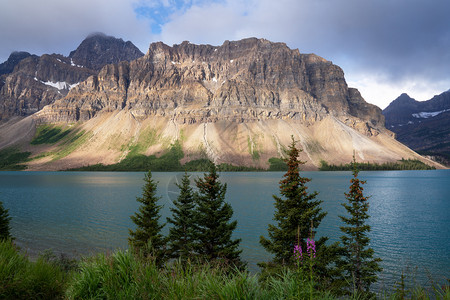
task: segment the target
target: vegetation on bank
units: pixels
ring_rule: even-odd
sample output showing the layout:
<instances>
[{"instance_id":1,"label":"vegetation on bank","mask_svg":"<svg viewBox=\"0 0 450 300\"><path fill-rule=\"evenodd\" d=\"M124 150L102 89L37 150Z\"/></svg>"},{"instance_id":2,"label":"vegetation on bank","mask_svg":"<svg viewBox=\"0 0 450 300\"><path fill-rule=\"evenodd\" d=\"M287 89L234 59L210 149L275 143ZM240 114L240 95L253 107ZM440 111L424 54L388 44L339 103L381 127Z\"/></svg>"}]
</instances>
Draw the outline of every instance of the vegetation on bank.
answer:
<instances>
[{"instance_id":1,"label":"vegetation on bank","mask_svg":"<svg viewBox=\"0 0 450 300\"><path fill-rule=\"evenodd\" d=\"M208 171L213 162L211 160L204 158L192 160L182 165L180 161L185 156L180 143L177 139L170 147L167 152L164 153L158 157L155 155L148 155L140 154L135 151L130 152L126 158L115 164L108 165L100 164L90 165L78 168L69 169L72 171L144 171L151 170L155 172L160 171L164 171L168 172L175 171L201 172ZM269 169L267 170L259 168L244 166L238 166L226 163L222 163L217 165L218 170L224 172L249 171L283 171L287 170L286 163L280 158L269 158Z\"/></svg>"},{"instance_id":2,"label":"vegetation on bank","mask_svg":"<svg viewBox=\"0 0 450 300\"><path fill-rule=\"evenodd\" d=\"M31 152L21 152L20 150L13 148L8 148L0 150L0 171L18 171L27 169L25 163L30 160Z\"/></svg>"},{"instance_id":3,"label":"vegetation on bank","mask_svg":"<svg viewBox=\"0 0 450 300\"><path fill-rule=\"evenodd\" d=\"M389 162L381 164L376 163L362 162L356 162L356 166L358 170L363 171L393 170L435 170L436 168L428 165L416 159L402 159L396 162ZM321 171L353 171L353 163L351 162L347 164L333 165L328 164L326 161L322 160L321 165L319 169Z\"/></svg>"}]
</instances>

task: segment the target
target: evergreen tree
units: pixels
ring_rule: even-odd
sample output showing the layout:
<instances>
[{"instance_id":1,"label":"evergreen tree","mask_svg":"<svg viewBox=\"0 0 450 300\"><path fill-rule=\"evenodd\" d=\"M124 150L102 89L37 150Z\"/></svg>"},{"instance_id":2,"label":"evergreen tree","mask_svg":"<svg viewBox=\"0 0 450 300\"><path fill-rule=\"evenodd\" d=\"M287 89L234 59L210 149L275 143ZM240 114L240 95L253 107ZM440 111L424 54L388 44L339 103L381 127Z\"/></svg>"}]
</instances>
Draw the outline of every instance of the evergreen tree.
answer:
<instances>
[{"instance_id":1,"label":"evergreen tree","mask_svg":"<svg viewBox=\"0 0 450 300\"><path fill-rule=\"evenodd\" d=\"M145 184L144 184L142 197L137 197L137 201L141 203L140 210L130 217L137 227L135 231L129 230L130 235L129 239L129 243L135 250L140 251L146 256L152 256L158 263L162 263L164 256L165 239L160 232L164 225L159 223L161 206L156 203L161 198L156 196L157 184L152 178L151 170L144 177Z\"/></svg>"},{"instance_id":2,"label":"evergreen tree","mask_svg":"<svg viewBox=\"0 0 450 300\"><path fill-rule=\"evenodd\" d=\"M353 176L349 190L349 193L344 193L348 202L342 204L345 208L350 216L349 217L339 216L346 225L339 228L344 234L341 239L343 245L342 252L342 258L337 264L343 272L342 277L344 285L353 283L353 290L359 293L369 292L370 284L377 281L377 277L376 273L382 270L379 264L381 258L373 258L374 250L368 247L371 240L367 235L370 230L370 226L365 223L369 217L368 212L369 205L368 200L370 198L363 195L363 188L361 185L367 183L358 179L359 170L357 169L355 157L353 157Z\"/></svg>"},{"instance_id":3,"label":"evergreen tree","mask_svg":"<svg viewBox=\"0 0 450 300\"><path fill-rule=\"evenodd\" d=\"M307 249L306 239L314 236L313 228L317 228L322 220L327 215L322 210L320 206L322 201L316 199L318 192L308 193L306 184L311 179L300 176L300 165L303 164L298 158L300 151L296 146L297 145L293 137L287 153L289 157L285 160L289 170L284 174L284 178L280 182L280 193L282 197L273 195L275 208L274 219L276 225L269 224L268 229L269 238L260 237L260 243L266 250L274 255L273 263L285 265L294 265L294 255L293 257L294 246L300 244L303 249ZM322 276L326 270L324 268L329 262L331 251L325 251L326 247L324 242L328 239L324 237L316 241L317 251L317 259L316 264L319 269L315 271ZM267 264L259 264L264 268Z\"/></svg>"},{"instance_id":4,"label":"evergreen tree","mask_svg":"<svg viewBox=\"0 0 450 300\"><path fill-rule=\"evenodd\" d=\"M225 202L225 197L227 185L220 182L216 167L213 163L208 174L204 174L204 178L200 178L196 180L196 185L198 189L196 196L197 208L195 220L196 242L195 249L202 259L209 261L219 259L227 263L231 263L239 267L243 265L240 259L241 250L238 250L240 239L232 240L232 234L237 225L237 221L230 221L233 214L233 210L230 204Z\"/></svg>"},{"instance_id":5,"label":"evergreen tree","mask_svg":"<svg viewBox=\"0 0 450 300\"><path fill-rule=\"evenodd\" d=\"M195 203L193 192L190 186L190 180L188 174L185 173L180 184L176 184L180 191L178 198L174 202L174 207L170 209L172 213L172 218L167 218L167 222L173 225L169 230L168 240L169 242L169 254L172 258L176 258L180 257L181 261L186 261L193 254L194 240L194 225Z\"/></svg>"},{"instance_id":6,"label":"evergreen tree","mask_svg":"<svg viewBox=\"0 0 450 300\"><path fill-rule=\"evenodd\" d=\"M12 237L10 233L10 224L11 217L9 217L9 210L4 208L3 204L0 200L0 241L6 239L12 239Z\"/></svg>"}]
</instances>

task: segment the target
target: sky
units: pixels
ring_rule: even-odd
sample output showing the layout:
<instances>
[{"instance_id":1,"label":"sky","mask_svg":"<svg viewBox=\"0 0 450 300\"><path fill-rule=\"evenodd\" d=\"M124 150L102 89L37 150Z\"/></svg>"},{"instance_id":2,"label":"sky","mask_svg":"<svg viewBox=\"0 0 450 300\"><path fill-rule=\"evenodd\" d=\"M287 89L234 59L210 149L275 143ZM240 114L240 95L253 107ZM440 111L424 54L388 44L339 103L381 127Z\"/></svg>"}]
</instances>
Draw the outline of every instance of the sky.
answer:
<instances>
[{"instance_id":1,"label":"sky","mask_svg":"<svg viewBox=\"0 0 450 300\"><path fill-rule=\"evenodd\" d=\"M27 51L33 54L56 53L67 55L78 46L85 37L94 32L100 32L133 42L145 54L151 42L162 41L168 45L179 44L185 40L198 44L222 45L225 40L237 40L249 37L264 38L274 42L284 42L292 49L298 49L302 53L315 53L343 68L348 85L358 89L366 101L383 108L402 93L406 93L417 100L423 101L450 89L450 1L444 0L208 0L0 0L0 62L4 62L12 51Z\"/></svg>"}]
</instances>

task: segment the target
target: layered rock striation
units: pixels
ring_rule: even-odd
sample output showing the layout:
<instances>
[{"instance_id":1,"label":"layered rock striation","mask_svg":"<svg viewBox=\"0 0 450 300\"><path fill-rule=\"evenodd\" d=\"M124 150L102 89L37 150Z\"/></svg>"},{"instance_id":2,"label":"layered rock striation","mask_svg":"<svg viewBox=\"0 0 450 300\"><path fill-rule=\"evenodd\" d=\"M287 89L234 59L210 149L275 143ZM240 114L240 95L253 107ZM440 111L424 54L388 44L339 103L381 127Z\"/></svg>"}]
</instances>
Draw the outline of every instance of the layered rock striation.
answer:
<instances>
[{"instance_id":1,"label":"layered rock striation","mask_svg":"<svg viewBox=\"0 0 450 300\"><path fill-rule=\"evenodd\" d=\"M71 89L92 75L96 75L101 67L111 63L117 63L123 60L131 60L144 55L132 43L103 35L92 35L83 41L80 46L67 57L56 54L38 56L25 53L13 53L8 61L1 65L5 73L2 77L0 88L0 120L4 120L14 116L27 116L32 114L58 99L65 97Z\"/></svg>"},{"instance_id":2,"label":"layered rock striation","mask_svg":"<svg viewBox=\"0 0 450 300\"><path fill-rule=\"evenodd\" d=\"M146 55L134 61L108 65L102 68L98 75L92 76L71 90L66 97L47 107L35 117L42 122L72 122L89 120L100 113L118 110L127 110L136 118L146 118L153 115L165 116L181 124L205 123L221 121L246 122L270 119L289 119L309 123L318 121L330 115L337 118L346 124L369 135L375 134L383 129L384 119L379 108L365 102L357 90L348 88L341 68L314 54L300 54L298 50L291 50L283 43L275 43L262 39L251 38L238 41L227 41L219 47L208 45L195 45L187 42L171 47L160 42L151 44Z\"/></svg>"}]
</instances>

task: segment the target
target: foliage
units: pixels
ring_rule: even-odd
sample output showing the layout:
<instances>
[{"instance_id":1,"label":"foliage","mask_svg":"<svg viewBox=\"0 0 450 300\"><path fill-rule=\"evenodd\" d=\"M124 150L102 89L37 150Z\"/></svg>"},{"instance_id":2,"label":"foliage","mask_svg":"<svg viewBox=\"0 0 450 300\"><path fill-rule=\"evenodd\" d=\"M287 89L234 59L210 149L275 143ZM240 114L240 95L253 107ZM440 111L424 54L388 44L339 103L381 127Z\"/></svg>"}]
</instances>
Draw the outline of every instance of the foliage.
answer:
<instances>
[{"instance_id":1,"label":"foliage","mask_svg":"<svg viewBox=\"0 0 450 300\"><path fill-rule=\"evenodd\" d=\"M435 168L424 163L419 160L415 159L403 159L403 158L397 162L387 162L382 164L365 162L360 163L356 163L356 167L361 171L389 170L434 170ZM353 170L353 162L343 165L331 165L322 159L321 164L320 171L346 171Z\"/></svg>"},{"instance_id":2,"label":"foliage","mask_svg":"<svg viewBox=\"0 0 450 300\"><path fill-rule=\"evenodd\" d=\"M306 184L311 179L300 176L300 166L302 163L298 158L300 151L297 147L293 136L292 141L287 152L288 158L286 161L288 169L280 183L280 193L282 197L273 195L275 208L274 219L277 225L269 224L268 229L269 238L261 236L260 241L261 245L269 252L274 255L273 263L289 266L294 266L295 262L293 254L294 245L299 245L303 249L307 249L306 239L309 237L314 238L313 228L317 228L322 220L327 215L322 210L320 206L322 201L316 199L318 192L308 193ZM323 237L317 241L317 251L316 272L320 277L332 278L327 266L332 263L336 254L336 245L330 246L325 245L327 238ZM264 269L270 267L266 262L259 265Z\"/></svg>"},{"instance_id":3,"label":"foliage","mask_svg":"<svg viewBox=\"0 0 450 300\"><path fill-rule=\"evenodd\" d=\"M177 183L177 187L180 189L180 193L177 199L173 201L174 207L170 209L172 213L172 218L167 218L167 222L173 225L169 230L168 240L169 242L169 249L168 249L170 257L175 258L180 258L181 261L184 262L193 255L194 237L194 226L195 204L193 192L190 186L190 180L188 175L186 172L182 178L181 185Z\"/></svg>"},{"instance_id":4,"label":"foliage","mask_svg":"<svg viewBox=\"0 0 450 300\"><path fill-rule=\"evenodd\" d=\"M36 133L34 137L31 142L32 145L47 144L53 144L61 140L71 132L71 131L72 130L68 129L63 130L62 128L51 125L42 125L37 128Z\"/></svg>"},{"instance_id":5,"label":"foliage","mask_svg":"<svg viewBox=\"0 0 450 300\"><path fill-rule=\"evenodd\" d=\"M119 251L110 256L100 254L83 262L79 272L75 274L70 282L66 295L68 299L250 299L301 299L302 295L308 295L307 286L301 286L299 290L295 280L295 274L287 270L279 276L272 277L262 286L258 281L257 275L251 275L247 272L236 270L231 273L227 270L209 263L199 265L190 263L181 264L177 261L160 268L151 261L145 260L141 257L132 255L131 251L124 252ZM314 291L315 299L334 299L328 292Z\"/></svg>"},{"instance_id":6,"label":"foliage","mask_svg":"<svg viewBox=\"0 0 450 300\"><path fill-rule=\"evenodd\" d=\"M5 208L4 207L2 202L0 200L0 241L8 239L12 239L12 237L10 231L10 222L11 218L9 215L9 210Z\"/></svg>"},{"instance_id":7,"label":"foliage","mask_svg":"<svg viewBox=\"0 0 450 300\"><path fill-rule=\"evenodd\" d=\"M205 158L201 158L203 159L192 160L186 163L182 166L185 171L195 172L196 171L205 171L209 170L209 169L213 163L211 160Z\"/></svg>"},{"instance_id":8,"label":"foliage","mask_svg":"<svg viewBox=\"0 0 450 300\"><path fill-rule=\"evenodd\" d=\"M233 210L230 204L225 202L225 197L227 185L220 182L217 172L216 166L212 163L209 173L204 175L204 177L196 180L196 184L198 191L195 195L197 206L195 218L195 236L196 240L195 249L200 256L207 261L218 260L233 264L239 267L243 265L240 259L240 254L243 250L238 250L240 239L232 240L232 234L237 225L237 221L231 221Z\"/></svg>"},{"instance_id":9,"label":"foliage","mask_svg":"<svg viewBox=\"0 0 450 300\"><path fill-rule=\"evenodd\" d=\"M346 224L339 229L345 234L341 238L343 246L343 256L338 262L337 266L343 271L343 282L352 283L351 289L361 294L369 292L370 285L378 280L376 273L382 270L378 263L382 260L378 258L373 258L374 250L369 247L370 239L367 235L370 230L370 226L365 222L369 218L368 211L369 206L368 199L370 198L363 195L363 186L366 182L358 179L359 170L357 168L355 158L353 158L353 176L349 192L345 194L348 203L342 203L349 215L348 217L340 216L341 220Z\"/></svg>"},{"instance_id":10,"label":"foliage","mask_svg":"<svg viewBox=\"0 0 450 300\"><path fill-rule=\"evenodd\" d=\"M4 149L0 150L0 171L5 171L9 170L14 171L22 170L26 169L26 165L22 164L23 163L29 161L29 158L31 154L31 152L21 152L17 149L13 148L6 148L8 149Z\"/></svg>"},{"instance_id":11,"label":"foliage","mask_svg":"<svg viewBox=\"0 0 450 300\"><path fill-rule=\"evenodd\" d=\"M175 143L171 145L170 149L159 157L152 155L148 156L141 154L130 153L127 157L118 163L110 165L99 164L78 168L71 170L78 171L144 171L148 170L157 171L179 171L183 169L180 163L180 159L185 157L180 144L177 140Z\"/></svg>"},{"instance_id":12,"label":"foliage","mask_svg":"<svg viewBox=\"0 0 450 300\"><path fill-rule=\"evenodd\" d=\"M164 254L165 239L160 232L164 225L159 223L161 206L156 203L161 198L156 196L157 184L152 178L151 170L145 176L142 197L137 197L137 201L141 203L138 211L131 218L137 227L134 231L130 230L129 244L136 250L141 252L144 256L153 258L159 264L163 262Z\"/></svg>"},{"instance_id":13,"label":"foliage","mask_svg":"<svg viewBox=\"0 0 450 300\"><path fill-rule=\"evenodd\" d=\"M0 241L0 299L62 299L65 291L65 284L69 277L59 267L40 258L35 262L30 262L25 255L19 253L10 240Z\"/></svg>"},{"instance_id":14,"label":"foliage","mask_svg":"<svg viewBox=\"0 0 450 300\"><path fill-rule=\"evenodd\" d=\"M281 158L280 158L273 157L268 160L270 165L269 167L269 171L287 171L288 169L286 162Z\"/></svg>"}]
</instances>

